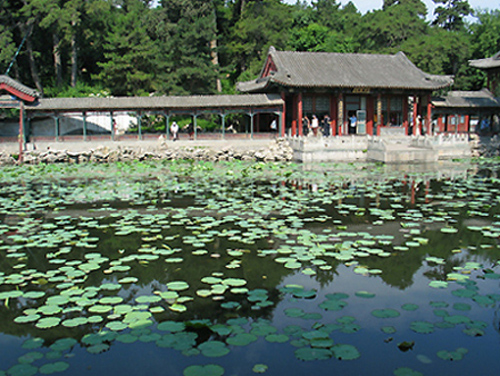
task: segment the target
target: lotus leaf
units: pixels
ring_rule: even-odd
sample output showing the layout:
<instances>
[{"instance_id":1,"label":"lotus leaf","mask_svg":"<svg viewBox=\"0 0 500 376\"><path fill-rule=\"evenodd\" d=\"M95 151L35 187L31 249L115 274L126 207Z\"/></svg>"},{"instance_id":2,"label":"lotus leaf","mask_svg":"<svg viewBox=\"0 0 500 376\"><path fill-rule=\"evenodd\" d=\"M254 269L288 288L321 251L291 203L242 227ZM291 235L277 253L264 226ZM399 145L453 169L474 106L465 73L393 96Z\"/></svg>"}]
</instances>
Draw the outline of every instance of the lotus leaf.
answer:
<instances>
[{"instance_id":1,"label":"lotus leaf","mask_svg":"<svg viewBox=\"0 0 500 376\"><path fill-rule=\"evenodd\" d=\"M38 328L42 329L46 329L51 328L56 326L60 324L61 319L57 317L45 317L47 318L42 318L34 325Z\"/></svg>"},{"instance_id":2,"label":"lotus leaf","mask_svg":"<svg viewBox=\"0 0 500 376\"><path fill-rule=\"evenodd\" d=\"M125 284L136 283L138 280L138 278L134 277L126 277L119 280L118 281L119 284Z\"/></svg>"},{"instance_id":3,"label":"lotus leaf","mask_svg":"<svg viewBox=\"0 0 500 376\"><path fill-rule=\"evenodd\" d=\"M337 359L342 360L353 360L359 358L361 355L357 349L357 348L351 345L345 344L343 344L333 345L332 350L333 354Z\"/></svg>"},{"instance_id":4,"label":"lotus leaf","mask_svg":"<svg viewBox=\"0 0 500 376\"><path fill-rule=\"evenodd\" d=\"M66 327L76 327L82 325L86 325L84 324L88 323L88 318L84 317L77 317L75 318L63 320L61 324L62 325Z\"/></svg>"},{"instance_id":5,"label":"lotus leaf","mask_svg":"<svg viewBox=\"0 0 500 376\"><path fill-rule=\"evenodd\" d=\"M225 285L233 287L241 287L247 284L247 281L243 279L237 278L228 278L224 280L223 279L222 284Z\"/></svg>"},{"instance_id":6,"label":"lotus leaf","mask_svg":"<svg viewBox=\"0 0 500 376\"><path fill-rule=\"evenodd\" d=\"M365 291L359 291L355 293L356 296L362 298L372 298L376 296L374 293L372 293Z\"/></svg>"},{"instance_id":7,"label":"lotus leaf","mask_svg":"<svg viewBox=\"0 0 500 376\"><path fill-rule=\"evenodd\" d=\"M161 299L161 297L153 295L144 295L142 296L136 297L135 300L136 302L141 304L148 303L156 303L160 301Z\"/></svg>"},{"instance_id":8,"label":"lotus leaf","mask_svg":"<svg viewBox=\"0 0 500 376\"><path fill-rule=\"evenodd\" d=\"M406 303L401 306L402 309L406 311L414 311L418 309L419 307L418 305L409 303Z\"/></svg>"},{"instance_id":9,"label":"lotus leaf","mask_svg":"<svg viewBox=\"0 0 500 376\"><path fill-rule=\"evenodd\" d=\"M268 342L275 343L284 343L288 341L289 339L290 338L286 335L282 334L270 334L265 337L265 338Z\"/></svg>"},{"instance_id":10,"label":"lotus leaf","mask_svg":"<svg viewBox=\"0 0 500 376\"><path fill-rule=\"evenodd\" d=\"M444 288L448 287L448 282L444 281L431 281L429 284L430 287L437 288Z\"/></svg>"},{"instance_id":11,"label":"lotus leaf","mask_svg":"<svg viewBox=\"0 0 500 376\"><path fill-rule=\"evenodd\" d=\"M410 328L415 332L419 333L428 334L434 332L434 326L432 323L424 321L415 321L411 323Z\"/></svg>"},{"instance_id":12,"label":"lotus leaf","mask_svg":"<svg viewBox=\"0 0 500 376\"><path fill-rule=\"evenodd\" d=\"M452 351L442 350L437 352L437 356L442 359L445 360L455 361L462 360L465 355L467 354L468 350L464 348L459 348L454 351Z\"/></svg>"},{"instance_id":13,"label":"lotus leaf","mask_svg":"<svg viewBox=\"0 0 500 376\"><path fill-rule=\"evenodd\" d=\"M347 307L347 302L346 302L342 300L331 300L329 299L319 304L319 307L325 310L330 311L338 311L342 310L346 305Z\"/></svg>"},{"instance_id":14,"label":"lotus leaf","mask_svg":"<svg viewBox=\"0 0 500 376\"><path fill-rule=\"evenodd\" d=\"M166 285L169 290L176 291L182 291L188 289L189 287L188 283L183 281L174 281L167 283L167 285Z\"/></svg>"},{"instance_id":15,"label":"lotus leaf","mask_svg":"<svg viewBox=\"0 0 500 376\"><path fill-rule=\"evenodd\" d=\"M41 338L36 337L34 338L30 338L23 342L22 347L24 349L29 349L27 350L40 348L43 346L44 340Z\"/></svg>"},{"instance_id":16,"label":"lotus leaf","mask_svg":"<svg viewBox=\"0 0 500 376\"><path fill-rule=\"evenodd\" d=\"M92 354L98 354L106 351L109 350L110 346L110 345L102 343L100 343L95 345L94 345L87 348L87 351Z\"/></svg>"},{"instance_id":17,"label":"lotus leaf","mask_svg":"<svg viewBox=\"0 0 500 376\"><path fill-rule=\"evenodd\" d=\"M165 321L158 324L157 329L161 331L168 331L173 333L176 332L180 332L184 330L186 325L182 322L169 321Z\"/></svg>"},{"instance_id":18,"label":"lotus leaf","mask_svg":"<svg viewBox=\"0 0 500 376\"><path fill-rule=\"evenodd\" d=\"M52 350L61 352L67 350L71 348L77 344L76 340L72 338L62 338L53 343L50 347Z\"/></svg>"},{"instance_id":19,"label":"lotus leaf","mask_svg":"<svg viewBox=\"0 0 500 376\"><path fill-rule=\"evenodd\" d=\"M305 313L302 309L298 308L288 308L284 310L285 315L289 317L302 317Z\"/></svg>"},{"instance_id":20,"label":"lotus leaf","mask_svg":"<svg viewBox=\"0 0 500 376\"><path fill-rule=\"evenodd\" d=\"M382 332L384 332L386 334L393 334L397 332L395 331L397 331L395 327L391 326L384 326L382 327L381 328Z\"/></svg>"},{"instance_id":21,"label":"lotus leaf","mask_svg":"<svg viewBox=\"0 0 500 376\"><path fill-rule=\"evenodd\" d=\"M187 309L187 307L181 304L171 304L173 305L169 306L169 309L175 312L177 312L181 313L186 311Z\"/></svg>"},{"instance_id":22,"label":"lotus leaf","mask_svg":"<svg viewBox=\"0 0 500 376\"><path fill-rule=\"evenodd\" d=\"M22 364L26 364L33 363L34 361L42 359L45 356L40 352L29 352L25 354L18 358L18 362Z\"/></svg>"},{"instance_id":23,"label":"lotus leaf","mask_svg":"<svg viewBox=\"0 0 500 376\"><path fill-rule=\"evenodd\" d=\"M465 323L465 324L471 322L471 319L465 316L461 315L452 315L444 317L444 321L451 324L456 325L460 324Z\"/></svg>"},{"instance_id":24,"label":"lotus leaf","mask_svg":"<svg viewBox=\"0 0 500 376\"><path fill-rule=\"evenodd\" d=\"M268 366L263 364L255 364L252 369L253 372L256 373L264 373L268 370Z\"/></svg>"},{"instance_id":25,"label":"lotus leaf","mask_svg":"<svg viewBox=\"0 0 500 376\"><path fill-rule=\"evenodd\" d=\"M7 369L7 374L11 376L31 376L35 375L38 371L38 368L30 364L17 364Z\"/></svg>"},{"instance_id":26,"label":"lotus leaf","mask_svg":"<svg viewBox=\"0 0 500 376\"><path fill-rule=\"evenodd\" d=\"M118 296L113 296L115 297L106 297L99 299L99 303L103 305L113 305L121 303L123 300L123 298Z\"/></svg>"},{"instance_id":27,"label":"lotus leaf","mask_svg":"<svg viewBox=\"0 0 500 376\"><path fill-rule=\"evenodd\" d=\"M114 309L113 308L111 305L105 305L97 304L93 306L91 306L88 310L89 312L94 313L106 313Z\"/></svg>"},{"instance_id":28,"label":"lotus leaf","mask_svg":"<svg viewBox=\"0 0 500 376\"><path fill-rule=\"evenodd\" d=\"M219 357L227 355L230 351L223 342L217 341L208 341L199 345L198 347L202 354L207 357Z\"/></svg>"},{"instance_id":29,"label":"lotus leaf","mask_svg":"<svg viewBox=\"0 0 500 376\"><path fill-rule=\"evenodd\" d=\"M331 358L333 354L331 350L319 348L314 348L302 347L304 348L300 348L295 351L295 355L299 360L308 361L321 360L325 360Z\"/></svg>"},{"instance_id":30,"label":"lotus leaf","mask_svg":"<svg viewBox=\"0 0 500 376\"><path fill-rule=\"evenodd\" d=\"M185 376L222 376L224 373L224 368L218 365L210 364L208 365L191 365L184 369L183 374Z\"/></svg>"},{"instance_id":31,"label":"lotus leaf","mask_svg":"<svg viewBox=\"0 0 500 376\"><path fill-rule=\"evenodd\" d=\"M19 316L14 319L14 322L19 323L27 323L34 322L39 320L41 316L37 314L31 314L33 315Z\"/></svg>"},{"instance_id":32,"label":"lotus leaf","mask_svg":"<svg viewBox=\"0 0 500 376\"><path fill-rule=\"evenodd\" d=\"M423 376L423 374L410 368L406 367L400 367L394 371L394 375L397 376Z\"/></svg>"},{"instance_id":33,"label":"lotus leaf","mask_svg":"<svg viewBox=\"0 0 500 376\"><path fill-rule=\"evenodd\" d=\"M463 303L456 303L453 305L453 309L460 311L467 311L471 310L471 306L469 304Z\"/></svg>"},{"instance_id":34,"label":"lotus leaf","mask_svg":"<svg viewBox=\"0 0 500 376\"><path fill-rule=\"evenodd\" d=\"M371 312L373 316L380 318L392 318L400 316L400 314L397 310L393 309L376 309Z\"/></svg>"}]
</instances>

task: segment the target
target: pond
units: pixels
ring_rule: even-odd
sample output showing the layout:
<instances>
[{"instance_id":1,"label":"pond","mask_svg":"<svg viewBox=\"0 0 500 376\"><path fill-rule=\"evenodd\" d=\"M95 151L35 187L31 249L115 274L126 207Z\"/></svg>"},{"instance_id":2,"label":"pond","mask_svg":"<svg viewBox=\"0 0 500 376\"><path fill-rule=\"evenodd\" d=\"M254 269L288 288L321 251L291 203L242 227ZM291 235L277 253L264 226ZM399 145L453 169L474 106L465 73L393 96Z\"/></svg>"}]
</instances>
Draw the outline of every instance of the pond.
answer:
<instances>
[{"instance_id":1,"label":"pond","mask_svg":"<svg viewBox=\"0 0 500 376\"><path fill-rule=\"evenodd\" d=\"M393 375L496 374L500 366L500 253L499 249L500 223L498 160L450 162L431 166L385 166L377 164L320 164L313 166L290 164L227 162L222 163L165 161L106 164L21 166L0 168L0 375L58 374L63 375L302 375L310 374Z\"/></svg>"}]
</instances>

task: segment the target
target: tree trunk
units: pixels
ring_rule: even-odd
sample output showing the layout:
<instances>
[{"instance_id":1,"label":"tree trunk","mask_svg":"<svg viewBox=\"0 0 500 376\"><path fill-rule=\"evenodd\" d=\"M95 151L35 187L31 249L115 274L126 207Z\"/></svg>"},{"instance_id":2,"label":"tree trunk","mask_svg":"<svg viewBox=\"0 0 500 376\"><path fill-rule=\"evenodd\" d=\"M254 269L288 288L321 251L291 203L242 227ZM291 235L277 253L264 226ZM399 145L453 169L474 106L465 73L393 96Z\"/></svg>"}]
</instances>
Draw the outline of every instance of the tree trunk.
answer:
<instances>
[{"instance_id":1,"label":"tree trunk","mask_svg":"<svg viewBox=\"0 0 500 376\"><path fill-rule=\"evenodd\" d=\"M76 31L74 28L73 31L71 39L71 86L75 88L77 81L78 63L77 56L77 48L76 35ZM74 23L73 21L73 25L74 27Z\"/></svg>"},{"instance_id":2,"label":"tree trunk","mask_svg":"<svg viewBox=\"0 0 500 376\"><path fill-rule=\"evenodd\" d=\"M34 83L36 88L42 96L43 94L43 87L39 76L37 67L33 51L33 47L31 39L31 29L29 34L26 38L26 47L28 54L28 58L32 79ZM28 31L28 25L20 24L19 27L22 35L26 35Z\"/></svg>"},{"instance_id":3,"label":"tree trunk","mask_svg":"<svg viewBox=\"0 0 500 376\"><path fill-rule=\"evenodd\" d=\"M61 50L60 52L61 43L57 33L53 33L53 52L54 64L54 68L56 79L56 84L57 86L61 86L63 82L62 77L62 75Z\"/></svg>"},{"instance_id":4,"label":"tree trunk","mask_svg":"<svg viewBox=\"0 0 500 376\"><path fill-rule=\"evenodd\" d=\"M210 43L210 44L212 63L216 68L218 71L219 65L217 47L217 40L215 37ZM221 80L219 76L217 76L216 82L217 92L220 93L222 92L222 87Z\"/></svg>"},{"instance_id":5,"label":"tree trunk","mask_svg":"<svg viewBox=\"0 0 500 376\"><path fill-rule=\"evenodd\" d=\"M215 68L217 73L216 84L216 88L218 93L222 93L222 87L221 80L219 74L219 62L218 58L217 39L218 34L217 13L216 5L215 1L212 1L212 10L213 30L214 34L213 38L210 42L210 47L211 61Z\"/></svg>"}]
</instances>

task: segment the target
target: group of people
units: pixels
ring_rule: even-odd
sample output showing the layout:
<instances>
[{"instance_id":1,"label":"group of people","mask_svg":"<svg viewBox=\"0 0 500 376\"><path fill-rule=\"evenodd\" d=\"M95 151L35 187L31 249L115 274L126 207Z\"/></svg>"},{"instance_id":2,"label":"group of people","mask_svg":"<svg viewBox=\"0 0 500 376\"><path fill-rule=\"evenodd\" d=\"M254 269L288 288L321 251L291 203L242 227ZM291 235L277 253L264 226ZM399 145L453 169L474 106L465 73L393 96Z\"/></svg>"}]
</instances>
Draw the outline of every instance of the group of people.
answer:
<instances>
[{"instance_id":1,"label":"group of people","mask_svg":"<svg viewBox=\"0 0 500 376\"><path fill-rule=\"evenodd\" d=\"M320 121L317 116L313 113L311 120L306 116L303 117L302 122L302 127L304 135L308 135L310 132L313 136L317 136L320 132L324 136L330 136L331 132L331 118L326 113L321 121Z\"/></svg>"},{"instance_id":2,"label":"group of people","mask_svg":"<svg viewBox=\"0 0 500 376\"><path fill-rule=\"evenodd\" d=\"M171 124L170 128L171 138L174 142L175 141L179 139L178 133L179 135L179 126L175 121ZM192 123L188 123L183 129L184 130L188 133L190 139L193 139L194 133L194 127Z\"/></svg>"},{"instance_id":3,"label":"group of people","mask_svg":"<svg viewBox=\"0 0 500 376\"><path fill-rule=\"evenodd\" d=\"M331 132L331 119L328 114L325 114L322 120L320 121L317 116L313 114L311 120L306 116L303 117L302 122L303 135L311 134L316 137L320 132L324 136L330 136ZM348 134L355 134L357 129L358 122L355 113L352 113L349 117L349 121Z\"/></svg>"}]
</instances>

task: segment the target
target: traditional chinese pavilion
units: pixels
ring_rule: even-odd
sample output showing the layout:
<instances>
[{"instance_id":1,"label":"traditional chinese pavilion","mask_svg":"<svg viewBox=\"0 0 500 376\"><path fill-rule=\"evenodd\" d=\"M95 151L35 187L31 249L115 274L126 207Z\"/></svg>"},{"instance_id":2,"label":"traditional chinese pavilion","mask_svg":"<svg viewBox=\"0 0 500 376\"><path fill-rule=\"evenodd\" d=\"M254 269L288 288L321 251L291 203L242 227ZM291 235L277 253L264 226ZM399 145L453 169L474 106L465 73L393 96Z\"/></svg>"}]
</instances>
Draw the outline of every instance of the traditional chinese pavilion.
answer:
<instances>
[{"instance_id":1,"label":"traditional chinese pavilion","mask_svg":"<svg viewBox=\"0 0 500 376\"><path fill-rule=\"evenodd\" d=\"M471 66L485 71L487 75L487 87L494 95L498 95L497 91L500 78L500 51L493 56L488 58L469 60L469 65Z\"/></svg>"},{"instance_id":2,"label":"traditional chinese pavilion","mask_svg":"<svg viewBox=\"0 0 500 376\"><path fill-rule=\"evenodd\" d=\"M432 109L431 96L432 92L450 86L453 82L452 77L432 75L424 72L418 68L401 52L394 55L360 54L278 51L272 46L259 76L256 80L237 83L237 90L247 93L280 93L285 103L285 116L282 120L282 130L286 127L292 136L303 135L302 118L317 115L320 119L329 114L331 121L331 135L339 135L348 133L348 120L353 114L357 117L356 129L351 133L379 135L382 128L400 128L406 134L417 133L417 129L423 122L430 133Z\"/></svg>"}]
</instances>

